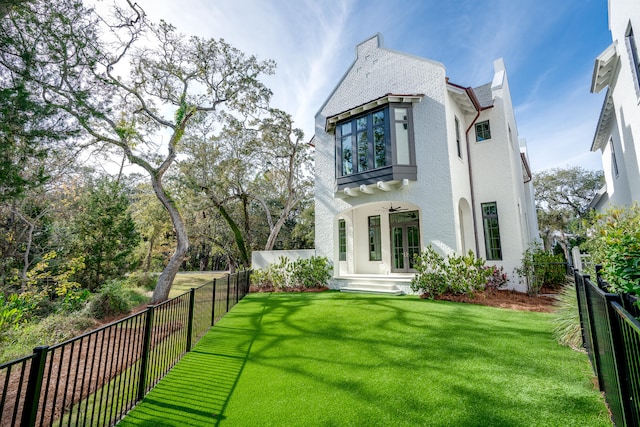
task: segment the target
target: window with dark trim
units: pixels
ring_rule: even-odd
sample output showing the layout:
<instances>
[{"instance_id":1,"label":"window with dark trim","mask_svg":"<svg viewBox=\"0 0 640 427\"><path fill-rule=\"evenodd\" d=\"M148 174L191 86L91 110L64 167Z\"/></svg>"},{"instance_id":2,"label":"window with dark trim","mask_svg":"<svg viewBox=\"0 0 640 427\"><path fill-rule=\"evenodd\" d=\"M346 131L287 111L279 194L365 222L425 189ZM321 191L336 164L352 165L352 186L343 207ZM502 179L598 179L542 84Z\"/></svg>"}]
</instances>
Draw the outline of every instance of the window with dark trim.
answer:
<instances>
[{"instance_id":1,"label":"window with dark trim","mask_svg":"<svg viewBox=\"0 0 640 427\"><path fill-rule=\"evenodd\" d=\"M613 139L610 139L611 157L612 167L613 173L616 178L619 176L619 173L617 161L616 154L615 152Z\"/></svg>"},{"instance_id":2,"label":"window with dark trim","mask_svg":"<svg viewBox=\"0 0 640 427\"><path fill-rule=\"evenodd\" d=\"M338 183L338 190L363 184L371 184L381 181L386 181L408 179L417 180L412 114L412 105L408 103L389 103L384 106L350 118L337 124L335 129L336 147L336 175Z\"/></svg>"},{"instance_id":3,"label":"window with dark trim","mask_svg":"<svg viewBox=\"0 0 640 427\"><path fill-rule=\"evenodd\" d=\"M477 123L476 123L475 127L476 135L476 141L478 142L482 142L491 139L491 134L489 120Z\"/></svg>"},{"instance_id":4,"label":"window with dark trim","mask_svg":"<svg viewBox=\"0 0 640 427\"><path fill-rule=\"evenodd\" d=\"M635 82L636 94L640 96L640 56L634 35L633 29L630 22L625 36L626 40L627 48L629 52L630 59L632 70L632 74Z\"/></svg>"},{"instance_id":5,"label":"window with dark trim","mask_svg":"<svg viewBox=\"0 0 640 427\"><path fill-rule=\"evenodd\" d=\"M381 236L380 215L375 216L368 216L369 236L369 261L382 261L381 250Z\"/></svg>"},{"instance_id":6,"label":"window with dark trim","mask_svg":"<svg viewBox=\"0 0 640 427\"><path fill-rule=\"evenodd\" d=\"M339 261L346 261L346 223L344 219L339 219L338 223L339 227Z\"/></svg>"},{"instance_id":7,"label":"window with dark trim","mask_svg":"<svg viewBox=\"0 0 640 427\"><path fill-rule=\"evenodd\" d=\"M502 256L499 225L497 207L496 202L491 202L481 204L484 231L486 254L487 260L502 260Z\"/></svg>"},{"instance_id":8,"label":"window with dark trim","mask_svg":"<svg viewBox=\"0 0 640 427\"><path fill-rule=\"evenodd\" d=\"M455 117L455 128L456 140L457 154L460 159L462 159L461 140L460 130L460 126L459 121L457 117Z\"/></svg>"}]
</instances>

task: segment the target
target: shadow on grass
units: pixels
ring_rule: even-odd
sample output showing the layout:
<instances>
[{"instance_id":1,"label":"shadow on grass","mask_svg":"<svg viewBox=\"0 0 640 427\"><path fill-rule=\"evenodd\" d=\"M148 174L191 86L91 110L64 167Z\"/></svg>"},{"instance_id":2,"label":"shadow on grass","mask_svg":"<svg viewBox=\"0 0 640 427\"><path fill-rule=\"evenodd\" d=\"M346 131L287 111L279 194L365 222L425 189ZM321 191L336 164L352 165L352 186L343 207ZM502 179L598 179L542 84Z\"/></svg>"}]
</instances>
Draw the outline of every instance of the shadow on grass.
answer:
<instances>
[{"instance_id":1,"label":"shadow on grass","mask_svg":"<svg viewBox=\"0 0 640 427\"><path fill-rule=\"evenodd\" d=\"M555 345L545 320L550 316L538 313L520 313L456 303L424 301L415 298L356 295L328 292L320 294L251 294L238 305L214 328L198 344L120 425L128 426L175 425L423 425L508 426L551 425L608 425L603 405L598 406L598 393L588 389L588 375L576 374L576 362L585 364L587 358ZM246 371L239 387L240 375Z\"/></svg>"},{"instance_id":2,"label":"shadow on grass","mask_svg":"<svg viewBox=\"0 0 640 427\"><path fill-rule=\"evenodd\" d=\"M264 304L240 305L233 308L234 316L230 316L228 321L223 320L205 336L200 341L143 400L117 425L122 426L156 426L161 425L190 426L217 425L224 419L223 412L243 370L260 326L266 307L269 294L263 294Z\"/></svg>"}]
</instances>

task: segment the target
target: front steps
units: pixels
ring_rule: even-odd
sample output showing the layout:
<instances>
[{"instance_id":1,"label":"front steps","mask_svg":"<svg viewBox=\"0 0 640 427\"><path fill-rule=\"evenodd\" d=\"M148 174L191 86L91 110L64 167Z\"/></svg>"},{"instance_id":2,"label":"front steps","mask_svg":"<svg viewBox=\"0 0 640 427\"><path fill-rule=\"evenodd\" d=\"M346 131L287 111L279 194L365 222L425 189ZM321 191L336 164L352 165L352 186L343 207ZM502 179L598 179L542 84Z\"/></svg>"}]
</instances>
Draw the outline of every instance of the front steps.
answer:
<instances>
[{"instance_id":1,"label":"front steps","mask_svg":"<svg viewBox=\"0 0 640 427\"><path fill-rule=\"evenodd\" d=\"M399 289L396 285L390 284L391 285L375 284L352 283L349 286L340 288L340 292L366 293L371 294L403 295L403 291Z\"/></svg>"},{"instance_id":2,"label":"front steps","mask_svg":"<svg viewBox=\"0 0 640 427\"><path fill-rule=\"evenodd\" d=\"M347 275L335 278L339 288L343 292L394 295L401 295L410 293L410 283L414 275L370 275L362 274L360 275Z\"/></svg>"}]
</instances>

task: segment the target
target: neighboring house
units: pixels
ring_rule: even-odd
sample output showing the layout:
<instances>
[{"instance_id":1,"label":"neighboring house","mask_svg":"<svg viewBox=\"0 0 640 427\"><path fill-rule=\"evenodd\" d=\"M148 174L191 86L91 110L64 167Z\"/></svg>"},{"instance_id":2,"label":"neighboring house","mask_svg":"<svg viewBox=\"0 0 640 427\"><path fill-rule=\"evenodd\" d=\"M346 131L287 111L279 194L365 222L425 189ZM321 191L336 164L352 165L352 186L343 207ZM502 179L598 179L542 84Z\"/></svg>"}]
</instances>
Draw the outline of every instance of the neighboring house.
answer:
<instances>
[{"instance_id":1,"label":"neighboring house","mask_svg":"<svg viewBox=\"0 0 640 427\"><path fill-rule=\"evenodd\" d=\"M316 148L315 186L316 254L330 258L334 264L333 288L350 289L376 285L409 293L409 282L414 275L413 260L427 245L432 245L444 254L472 251L492 264L502 267L511 276L510 287L523 290L512 270L520 264L523 252L538 236L531 178L524 141L519 141L506 71L502 59L495 61L493 81L477 88L463 87L448 81L444 64L382 48L379 34L357 45L355 61L316 115L316 129L313 141Z\"/></svg>"},{"instance_id":2,"label":"neighboring house","mask_svg":"<svg viewBox=\"0 0 640 427\"><path fill-rule=\"evenodd\" d=\"M600 210L612 205L628 205L640 200L640 9L640 2L636 0L609 0L609 28L611 32L613 43L596 58L591 87L591 92L597 93L607 88L605 97L591 149L593 151L601 150L606 185L592 201L591 207Z\"/></svg>"}]
</instances>

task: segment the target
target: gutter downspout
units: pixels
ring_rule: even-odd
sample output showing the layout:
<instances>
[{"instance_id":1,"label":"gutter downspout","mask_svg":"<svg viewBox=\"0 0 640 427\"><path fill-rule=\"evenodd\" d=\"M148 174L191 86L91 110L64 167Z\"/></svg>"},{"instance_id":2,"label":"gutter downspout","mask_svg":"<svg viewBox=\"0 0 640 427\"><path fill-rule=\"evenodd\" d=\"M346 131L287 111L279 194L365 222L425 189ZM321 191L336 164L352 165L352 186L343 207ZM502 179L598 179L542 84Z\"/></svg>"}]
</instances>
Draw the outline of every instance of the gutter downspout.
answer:
<instances>
[{"instance_id":1,"label":"gutter downspout","mask_svg":"<svg viewBox=\"0 0 640 427\"><path fill-rule=\"evenodd\" d=\"M471 198L472 212L474 235L475 241L476 257L479 257L479 250L478 227L475 200L475 193L474 191L472 167L470 153L469 134L470 130L474 125L479 117L483 109L480 105L471 87L463 88L472 102L477 112L476 115L465 132L466 146L470 188Z\"/></svg>"}]
</instances>

